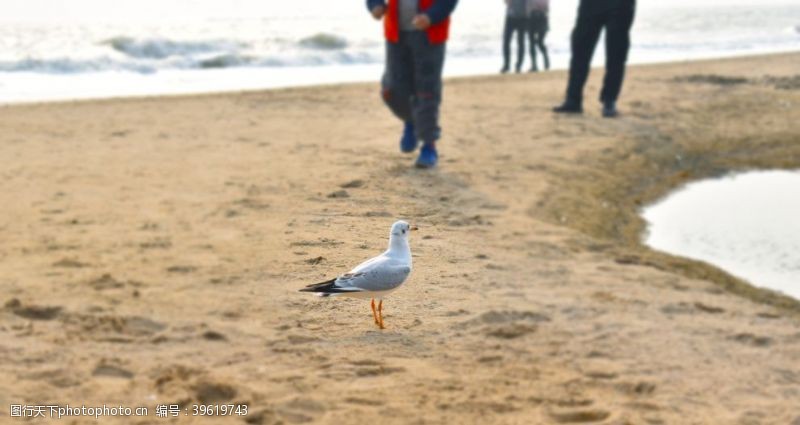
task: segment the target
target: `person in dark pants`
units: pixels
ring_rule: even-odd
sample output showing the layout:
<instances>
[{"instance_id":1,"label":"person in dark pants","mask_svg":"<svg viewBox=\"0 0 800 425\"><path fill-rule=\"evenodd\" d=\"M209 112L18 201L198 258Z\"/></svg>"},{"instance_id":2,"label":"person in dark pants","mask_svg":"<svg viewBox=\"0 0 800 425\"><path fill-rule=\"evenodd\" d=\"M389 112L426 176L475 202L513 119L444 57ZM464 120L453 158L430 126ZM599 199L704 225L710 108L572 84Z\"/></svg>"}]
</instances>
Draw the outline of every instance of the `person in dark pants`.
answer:
<instances>
[{"instance_id":1,"label":"person in dark pants","mask_svg":"<svg viewBox=\"0 0 800 425\"><path fill-rule=\"evenodd\" d=\"M549 30L549 0L529 0L528 9L528 30L532 63L530 72L538 72L537 59L537 48L541 51L543 59L544 69L549 70L550 66L549 57L545 42L546 35Z\"/></svg>"},{"instance_id":2,"label":"person in dark pants","mask_svg":"<svg viewBox=\"0 0 800 425\"><path fill-rule=\"evenodd\" d=\"M569 79L565 102L553 110L558 113L582 113L582 92L589 73L591 60L601 32L605 28L606 56L606 71L600 96L604 117L617 117L616 102L621 90L630 43L630 30L635 16L635 0L580 0L577 21L571 38L572 55L570 64Z\"/></svg>"},{"instance_id":3,"label":"person in dark pants","mask_svg":"<svg viewBox=\"0 0 800 425\"><path fill-rule=\"evenodd\" d=\"M405 123L400 143L401 152L410 153L416 150L419 140L424 141L416 165L421 168L433 168L438 162L436 143L440 138L439 112L442 96L442 74L445 57L445 47L449 32L450 16L457 4L457 0L387 0L367 0L367 8L375 19L383 19L386 39L386 59L385 70L382 80L382 96L385 103L394 114Z\"/></svg>"},{"instance_id":4,"label":"person in dark pants","mask_svg":"<svg viewBox=\"0 0 800 425\"><path fill-rule=\"evenodd\" d=\"M528 31L527 6L528 0L505 0L506 4L506 16L503 34L503 50L504 64L500 73L507 73L510 68L510 60L511 42L515 33L517 36L517 60L515 68L516 72L520 73L525 54L525 35Z\"/></svg>"}]
</instances>

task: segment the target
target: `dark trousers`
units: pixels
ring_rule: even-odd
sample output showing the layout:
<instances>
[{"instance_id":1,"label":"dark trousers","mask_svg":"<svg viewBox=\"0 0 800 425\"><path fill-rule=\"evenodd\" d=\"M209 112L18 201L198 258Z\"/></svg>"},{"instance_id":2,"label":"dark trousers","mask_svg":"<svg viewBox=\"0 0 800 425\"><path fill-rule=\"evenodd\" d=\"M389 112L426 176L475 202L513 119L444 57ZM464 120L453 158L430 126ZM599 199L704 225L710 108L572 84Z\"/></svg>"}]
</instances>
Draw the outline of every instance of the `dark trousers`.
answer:
<instances>
[{"instance_id":1,"label":"dark trousers","mask_svg":"<svg viewBox=\"0 0 800 425\"><path fill-rule=\"evenodd\" d=\"M405 122L414 124L417 138L427 142L432 142L440 139L441 131L439 125L439 112L442 96L442 73L445 56L445 44L431 44L425 31L402 31L398 43L386 42L386 67L382 82L382 94L384 102L397 117Z\"/></svg>"},{"instance_id":2,"label":"dark trousers","mask_svg":"<svg viewBox=\"0 0 800 425\"><path fill-rule=\"evenodd\" d=\"M534 11L529 18L529 26L528 30L530 46L530 53L532 60L532 69L534 70L538 69L537 62L537 48L541 51L543 58L545 69L549 69L550 65L548 52L545 43L545 38L549 28L548 17L546 13Z\"/></svg>"},{"instance_id":3,"label":"dark trousers","mask_svg":"<svg viewBox=\"0 0 800 425\"><path fill-rule=\"evenodd\" d=\"M521 67L524 59L525 51L525 35L527 31L528 23L526 18L506 17L503 35L503 52L504 62L503 69L508 70L510 62L510 58L511 42L515 32L517 35L517 57L516 68L518 71Z\"/></svg>"},{"instance_id":4,"label":"dark trousers","mask_svg":"<svg viewBox=\"0 0 800 425\"><path fill-rule=\"evenodd\" d=\"M591 60L601 32L605 28L606 58L606 71L600 96L601 102L616 102L622 87L630 42L630 29L633 22L635 11L635 0L581 0L579 7L576 25L572 33L571 44L572 52L567 93L567 101L578 104L582 104L582 92L589 74Z\"/></svg>"}]
</instances>

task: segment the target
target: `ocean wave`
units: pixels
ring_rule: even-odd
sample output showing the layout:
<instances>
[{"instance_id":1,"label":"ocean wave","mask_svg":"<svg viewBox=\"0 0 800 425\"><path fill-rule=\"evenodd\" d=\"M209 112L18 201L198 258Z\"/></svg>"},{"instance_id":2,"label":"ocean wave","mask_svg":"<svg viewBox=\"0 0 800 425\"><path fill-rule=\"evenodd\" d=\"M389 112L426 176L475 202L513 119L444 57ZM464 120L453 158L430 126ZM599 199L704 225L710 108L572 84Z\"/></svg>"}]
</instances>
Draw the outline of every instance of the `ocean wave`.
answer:
<instances>
[{"instance_id":1,"label":"ocean wave","mask_svg":"<svg viewBox=\"0 0 800 425\"><path fill-rule=\"evenodd\" d=\"M383 63L384 57L383 43L366 37L345 39L334 34L321 32L310 36L261 38L254 37L246 41L223 39L180 41L176 39L118 36L102 41L88 41L86 48L70 50L70 55L61 55L55 51L24 52L25 56L0 58L0 72L26 72L50 74L71 74L95 72L127 72L150 74L162 71L220 69L243 67L258 68L291 67L318 67ZM797 41L792 33L800 28L785 24L782 34L746 35L736 38L715 39L702 42L694 40L671 40L667 42L653 35L639 37L634 46L636 51L649 57L704 51L725 53L734 51L753 50L764 46L781 47ZM448 46L448 57L457 58L494 57L498 52L495 38L485 34L469 34L451 41ZM568 45L557 41L548 43L553 54L569 53Z\"/></svg>"},{"instance_id":2,"label":"ocean wave","mask_svg":"<svg viewBox=\"0 0 800 425\"><path fill-rule=\"evenodd\" d=\"M220 69L242 67L286 67L343 65L376 63L382 59L382 55L377 52L365 50L355 50L351 51L313 51L297 53L277 52L258 55L251 53L217 53L178 57L174 56L163 59L142 59L107 55L85 58L26 58L15 61L0 61L0 72L30 72L48 74L69 74L116 71L150 74L161 71L174 70L207 69Z\"/></svg>"},{"instance_id":3,"label":"ocean wave","mask_svg":"<svg viewBox=\"0 0 800 425\"><path fill-rule=\"evenodd\" d=\"M114 50L136 59L164 59L177 56L191 56L199 54L222 53L232 53L248 46L244 43L224 40L194 41L177 41L166 39L137 39L130 37L118 36L100 43L109 46Z\"/></svg>"},{"instance_id":4,"label":"ocean wave","mask_svg":"<svg viewBox=\"0 0 800 425\"><path fill-rule=\"evenodd\" d=\"M298 42L300 46L313 49L328 50L339 50L348 47L348 43L346 39L333 34L323 33L319 33L303 39Z\"/></svg>"},{"instance_id":5,"label":"ocean wave","mask_svg":"<svg viewBox=\"0 0 800 425\"><path fill-rule=\"evenodd\" d=\"M119 61L106 57L89 59L59 58L44 59L32 58L27 58L17 61L0 61L0 71L7 72L33 72L47 74L69 74L106 71L126 71L147 74L156 72L156 68L143 64Z\"/></svg>"},{"instance_id":6,"label":"ocean wave","mask_svg":"<svg viewBox=\"0 0 800 425\"><path fill-rule=\"evenodd\" d=\"M252 65L256 59L252 57L244 55L228 54L223 55L215 56L199 60L197 64L199 68L207 69L236 67Z\"/></svg>"}]
</instances>

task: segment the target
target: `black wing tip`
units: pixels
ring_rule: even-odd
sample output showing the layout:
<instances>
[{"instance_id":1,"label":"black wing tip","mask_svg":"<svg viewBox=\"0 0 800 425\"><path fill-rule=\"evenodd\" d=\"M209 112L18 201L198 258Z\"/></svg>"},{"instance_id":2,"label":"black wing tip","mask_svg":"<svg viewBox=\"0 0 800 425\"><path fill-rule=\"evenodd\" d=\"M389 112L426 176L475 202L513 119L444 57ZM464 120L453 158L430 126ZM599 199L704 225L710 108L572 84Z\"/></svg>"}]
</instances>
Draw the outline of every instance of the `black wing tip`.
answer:
<instances>
[{"instance_id":1,"label":"black wing tip","mask_svg":"<svg viewBox=\"0 0 800 425\"><path fill-rule=\"evenodd\" d=\"M299 292L326 292L334 286L336 278L325 281L309 285L299 290Z\"/></svg>"}]
</instances>

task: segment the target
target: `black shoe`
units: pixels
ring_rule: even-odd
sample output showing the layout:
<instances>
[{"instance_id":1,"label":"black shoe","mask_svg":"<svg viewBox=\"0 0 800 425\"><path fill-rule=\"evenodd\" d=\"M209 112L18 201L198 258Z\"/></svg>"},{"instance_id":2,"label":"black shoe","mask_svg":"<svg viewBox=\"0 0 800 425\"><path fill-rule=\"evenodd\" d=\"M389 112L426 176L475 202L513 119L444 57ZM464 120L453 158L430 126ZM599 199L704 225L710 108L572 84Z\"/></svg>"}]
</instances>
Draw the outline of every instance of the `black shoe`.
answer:
<instances>
[{"instance_id":1,"label":"black shoe","mask_svg":"<svg viewBox=\"0 0 800 425\"><path fill-rule=\"evenodd\" d=\"M619 113L616 107L615 102L603 102L602 116L606 118L612 118L616 117L620 114Z\"/></svg>"},{"instance_id":2,"label":"black shoe","mask_svg":"<svg viewBox=\"0 0 800 425\"><path fill-rule=\"evenodd\" d=\"M529 71L530 73L534 73L539 72L538 68L534 66L535 67L532 67Z\"/></svg>"},{"instance_id":3,"label":"black shoe","mask_svg":"<svg viewBox=\"0 0 800 425\"><path fill-rule=\"evenodd\" d=\"M500 71L501 75L502 74L508 73L509 69L509 67L508 66L504 66Z\"/></svg>"},{"instance_id":4,"label":"black shoe","mask_svg":"<svg viewBox=\"0 0 800 425\"><path fill-rule=\"evenodd\" d=\"M567 101L551 110L555 113L576 114L580 114L583 112L582 107L580 104L575 103Z\"/></svg>"}]
</instances>

